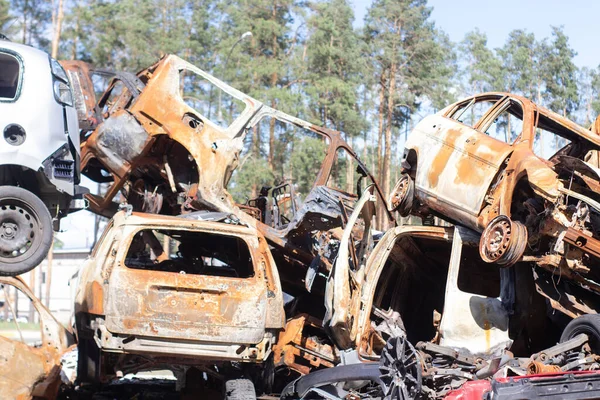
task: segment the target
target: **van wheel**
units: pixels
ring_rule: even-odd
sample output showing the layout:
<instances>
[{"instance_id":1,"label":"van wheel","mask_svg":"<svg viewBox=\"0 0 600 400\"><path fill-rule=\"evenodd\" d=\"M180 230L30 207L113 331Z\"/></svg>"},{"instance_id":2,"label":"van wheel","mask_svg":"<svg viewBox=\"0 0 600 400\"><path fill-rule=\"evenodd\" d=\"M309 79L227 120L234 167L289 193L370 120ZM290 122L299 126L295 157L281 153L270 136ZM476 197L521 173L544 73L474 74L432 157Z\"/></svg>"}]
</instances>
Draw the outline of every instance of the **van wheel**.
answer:
<instances>
[{"instance_id":1,"label":"van wheel","mask_svg":"<svg viewBox=\"0 0 600 400\"><path fill-rule=\"evenodd\" d=\"M480 250L480 255L485 262L490 263L494 263L507 268L520 260L526 248L528 237L527 231L524 225L517 221L512 221L509 217L501 215L495 218L490 222L481 235L479 248Z\"/></svg>"},{"instance_id":2,"label":"van wheel","mask_svg":"<svg viewBox=\"0 0 600 400\"><path fill-rule=\"evenodd\" d=\"M403 174L396 184L390 195L388 202L390 212L397 211L403 217L407 217L410 213L413 207L415 185L413 179L407 174Z\"/></svg>"},{"instance_id":3,"label":"van wheel","mask_svg":"<svg viewBox=\"0 0 600 400\"><path fill-rule=\"evenodd\" d=\"M593 352L597 354L600 350L600 315L596 314L590 314L586 315L580 316L568 323L561 336L560 341L562 343L574 338L582 333L587 335L589 339L588 341Z\"/></svg>"},{"instance_id":4,"label":"van wheel","mask_svg":"<svg viewBox=\"0 0 600 400\"><path fill-rule=\"evenodd\" d=\"M0 275L9 276L14 276L22 274L31 270L41 263L46 256L52 245L53 234L52 229L52 221L49 211L42 201L31 192L22 188L13 186L0 186Z\"/></svg>"},{"instance_id":5,"label":"van wheel","mask_svg":"<svg viewBox=\"0 0 600 400\"><path fill-rule=\"evenodd\" d=\"M251 380L247 379L230 379L225 382L225 400L256 400L256 395L254 386Z\"/></svg>"}]
</instances>

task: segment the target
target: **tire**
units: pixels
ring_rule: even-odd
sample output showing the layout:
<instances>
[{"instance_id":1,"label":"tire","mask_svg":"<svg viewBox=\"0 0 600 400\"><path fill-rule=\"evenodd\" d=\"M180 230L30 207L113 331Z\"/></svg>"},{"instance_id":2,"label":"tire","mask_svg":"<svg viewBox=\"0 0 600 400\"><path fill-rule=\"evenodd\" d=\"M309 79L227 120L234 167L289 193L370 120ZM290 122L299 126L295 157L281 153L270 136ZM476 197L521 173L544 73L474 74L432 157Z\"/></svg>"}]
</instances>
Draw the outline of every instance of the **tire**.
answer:
<instances>
[{"instance_id":1,"label":"tire","mask_svg":"<svg viewBox=\"0 0 600 400\"><path fill-rule=\"evenodd\" d=\"M520 260L524 253L526 248L528 237L527 231L524 225L517 221L512 221L509 217L501 215L495 218L490 222L481 235L479 247L481 258L488 263L494 263L503 267L508 267L514 264Z\"/></svg>"},{"instance_id":2,"label":"tire","mask_svg":"<svg viewBox=\"0 0 600 400\"><path fill-rule=\"evenodd\" d=\"M13 186L0 186L0 275L7 276L16 276L31 270L41 263L47 255L52 245L53 237L53 228L51 215L43 202L31 192L22 188Z\"/></svg>"},{"instance_id":3,"label":"tire","mask_svg":"<svg viewBox=\"0 0 600 400\"><path fill-rule=\"evenodd\" d=\"M83 382L95 384L100 382L99 375L100 365L100 350L92 338L82 337L79 341L77 348L78 349L77 370L77 382Z\"/></svg>"},{"instance_id":4,"label":"tire","mask_svg":"<svg viewBox=\"0 0 600 400\"><path fill-rule=\"evenodd\" d=\"M571 321L565 328L561 336L560 341L562 343L571 339L572 339L578 335L583 333L587 335L589 339L589 343L593 353L597 354L600 350L600 315L596 314L589 314L587 315L579 316Z\"/></svg>"},{"instance_id":5,"label":"tire","mask_svg":"<svg viewBox=\"0 0 600 400\"><path fill-rule=\"evenodd\" d=\"M254 386L251 380L247 379L230 379L225 382L225 400L256 400L256 395Z\"/></svg>"},{"instance_id":6,"label":"tire","mask_svg":"<svg viewBox=\"0 0 600 400\"><path fill-rule=\"evenodd\" d=\"M407 217L412 210L414 202L414 197L415 185L413 179L407 174L403 174L398 181L392 191L388 200L389 209L392 212L397 210L402 217Z\"/></svg>"}]
</instances>

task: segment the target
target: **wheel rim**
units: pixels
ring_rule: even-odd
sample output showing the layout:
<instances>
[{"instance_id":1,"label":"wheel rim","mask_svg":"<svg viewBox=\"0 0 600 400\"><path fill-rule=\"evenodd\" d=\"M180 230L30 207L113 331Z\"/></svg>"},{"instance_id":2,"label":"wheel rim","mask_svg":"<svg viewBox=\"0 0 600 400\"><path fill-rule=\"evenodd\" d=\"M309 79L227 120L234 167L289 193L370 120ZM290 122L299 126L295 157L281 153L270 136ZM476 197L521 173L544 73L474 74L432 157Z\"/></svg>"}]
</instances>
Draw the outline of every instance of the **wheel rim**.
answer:
<instances>
[{"instance_id":1,"label":"wheel rim","mask_svg":"<svg viewBox=\"0 0 600 400\"><path fill-rule=\"evenodd\" d=\"M389 203L392 210L396 210L400 205L402 201L406 196L409 186L409 181L407 177L403 176L398 182L392 192Z\"/></svg>"},{"instance_id":2,"label":"wheel rim","mask_svg":"<svg viewBox=\"0 0 600 400\"><path fill-rule=\"evenodd\" d=\"M7 263L17 263L28 259L35 250L39 247L42 240L42 227L39 217L32 206L20 199L9 198L0 199L0 261Z\"/></svg>"},{"instance_id":3,"label":"wheel rim","mask_svg":"<svg viewBox=\"0 0 600 400\"><path fill-rule=\"evenodd\" d=\"M489 263L495 263L506 266L510 266L519 260L525 251L527 240L527 231L525 227L518 222L512 221L506 216L498 216L492 220L482 235L480 245L480 254L483 260Z\"/></svg>"},{"instance_id":4,"label":"wheel rim","mask_svg":"<svg viewBox=\"0 0 600 400\"><path fill-rule=\"evenodd\" d=\"M497 221L496 223L491 226L485 238L485 248L486 252L491 259L497 259L501 257L508 248L510 244L512 230L510 221L506 218Z\"/></svg>"},{"instance_id":5,"label":"wheel rim","mask_svg":"<svg viewBox=\"0 0 600 400\"><path fill-rule=\"evenodd\" d=\"M381 378L386 386L385 400L402 400L415 399L421 391L422 384L421 371L421 364L419 356L417 352L411 344L403 337L394 337L387 341L386 346L382 352L380 364Z\"/></svg>"}]
</instances>

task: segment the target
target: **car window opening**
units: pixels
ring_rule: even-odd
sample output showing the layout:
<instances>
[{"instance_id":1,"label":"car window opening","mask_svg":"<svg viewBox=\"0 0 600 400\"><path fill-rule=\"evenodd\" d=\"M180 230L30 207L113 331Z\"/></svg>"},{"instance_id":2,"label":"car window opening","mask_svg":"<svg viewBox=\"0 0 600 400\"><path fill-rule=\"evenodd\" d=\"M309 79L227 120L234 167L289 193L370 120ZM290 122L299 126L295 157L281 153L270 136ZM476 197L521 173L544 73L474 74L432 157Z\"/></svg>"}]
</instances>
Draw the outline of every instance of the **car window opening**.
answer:
<instances>
[{"instance_id":1,"label":"car window opening","mask_svg":"<svg viewBox=\"0 0 600 400\"><path fill-rule=\"evenodd\" d=\"M135 234L129 247L125 261L126 266L133 269L139 269L187 274L241 278L248 278L254 275L253 263L248 246L244 240L235 237L210 233L180 230L161 230L145 229Z\"/></svg>"},{"instance_id":2,"label":"car window opening","mask_svg":"<svg viewBox=\"0 0 600 400\"><path fill-rule=\"evenodd\" d=\"M435 311L442 313L444 306L444 297L448 272L448 261L450 257L452 244L448 241L416 237L402 236L396 242L387 259L378 281L373 300L372 326L384 326L385 324L376 309L382 310L385 314L390 315L394 312L398 312L401 317L410 341L414 343L432 340L436 333L433 321Z\"/></svg>"},{"instance_id":3,"label":"car window opening","mask_svg":"<svg viewBox=\"0 0 600 400\"><path fill-rule=\"evenodd\" d=\"M20 63L14 56L0 52L0 98L13 100L16 96L19 85L20 77Z\"/></svg>"}]
</instances>

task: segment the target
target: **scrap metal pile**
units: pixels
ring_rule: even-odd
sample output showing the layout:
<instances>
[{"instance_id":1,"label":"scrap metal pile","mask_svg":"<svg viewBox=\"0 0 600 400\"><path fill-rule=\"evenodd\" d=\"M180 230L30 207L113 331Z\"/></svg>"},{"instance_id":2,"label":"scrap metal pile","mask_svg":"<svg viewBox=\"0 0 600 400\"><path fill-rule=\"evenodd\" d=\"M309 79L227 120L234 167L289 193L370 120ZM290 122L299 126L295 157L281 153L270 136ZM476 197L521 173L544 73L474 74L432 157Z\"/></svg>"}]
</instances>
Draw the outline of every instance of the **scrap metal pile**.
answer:
<instances>
[{"instance_id":1,"label":"scrap metal pile","mask_svg":"<svg viewBox=\"0 0 600 400\"><path fill-rule=\"evenodd\" d=\"M91 211L112 219L82 269L75 308L78 361L75 387L62 392L65 398L82 398L85 388L111 384L130 372L170 369L183 387L192 382L201 393L223 393L226 398L245 399L261 395L280 395L284 398L387 399L530 398L547 394L560 398L592 398L600 395L600 317L600 262L600 140L596 128L586 129L519 96L492 92L465 99L419 122L406 143L400 179L387 202L370 172L338 132L315 126L264 105L172 54L136 74L101 72L82 62L63 62L74 91L81 132L81 172L107 187L103 194L86 195ZM397 225L394 215L438 216L455 226ZM311 151L321 162L306 173L293 161ZM112 77L97 103L94 77ZM262 161L272 169L271 175L251 175ZM560 144L557 154L545 155Z\"/></svg>"}]
</instances>

